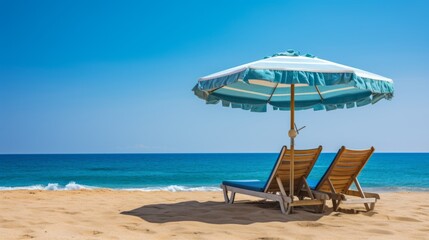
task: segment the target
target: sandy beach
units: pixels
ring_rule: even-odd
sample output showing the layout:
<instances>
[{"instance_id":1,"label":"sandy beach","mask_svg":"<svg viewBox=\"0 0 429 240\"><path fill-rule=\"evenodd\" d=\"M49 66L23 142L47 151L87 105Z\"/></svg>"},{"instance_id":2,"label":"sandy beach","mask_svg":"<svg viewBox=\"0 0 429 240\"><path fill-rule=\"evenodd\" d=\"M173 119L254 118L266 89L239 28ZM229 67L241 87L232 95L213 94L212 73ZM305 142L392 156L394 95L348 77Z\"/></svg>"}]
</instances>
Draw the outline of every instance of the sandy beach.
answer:
<instances>
[{"instance_id":1,"label":"sandy beach","mask_svg":"<svg viewBox=\"0 0 429 240\"><path fill-rule=\"evenodd\" d=\"M46 191L15 190L13 191L0 191L0 239L333 239L340 236L350 239L429 239L429 192L417 192L383 193L373 213L360 212L351 214L349 211L335 212L328 208L324 214L318 214L299 209L293 215L281 215L278 205L271 203L263 203L257 199L237 194L237 202L233 205L224 204L221 192L147 192L102 190ZM364 210L363 206L356 206L356 210Z\"/></svg>"}]
</instances>

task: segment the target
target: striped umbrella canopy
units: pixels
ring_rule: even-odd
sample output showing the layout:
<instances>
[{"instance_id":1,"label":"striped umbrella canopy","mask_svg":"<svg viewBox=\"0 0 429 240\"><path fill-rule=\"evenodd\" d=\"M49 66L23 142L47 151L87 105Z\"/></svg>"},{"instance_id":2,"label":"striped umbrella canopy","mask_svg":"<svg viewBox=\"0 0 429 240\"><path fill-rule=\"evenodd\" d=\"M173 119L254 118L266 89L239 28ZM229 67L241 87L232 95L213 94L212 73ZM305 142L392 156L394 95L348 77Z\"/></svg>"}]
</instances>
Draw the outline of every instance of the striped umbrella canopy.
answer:
<instances>
[{"instance_id":1,"label":"striped umbrella canopy","mask_svg":"<svg viewBox=\"0 0 429 240\"><path fill-rule=\"evenodd\" d=\"M238 66L200 78L193 89L195 95L204 100L209 104L216 104L220 102L226 107L239 108L256 112L266 112L268 103L275 110L290 110L290 129L288 134L290 138L291 159L290 164L290 179L289 194L293 200L294 188L294 140L297 134L294 124L294 111L307 109L322 110L331 110L358 107L375 103L382 99L392 99L394 89L392 80L382 76L362 70L318 58L309 54L303 55L293 49L286 52L275 54L270 57Z\"/></svg>"},{"instance_id":2,"label":"striped umbrella canopy","mask_svg":"<svg viewBox=\"0 0 429 240\"><path fill-rule=\"evenodd\" d=\"M391 99L393 95L393 81L388 78L355 68L321 59L308 54L303 56L291 49L286 52L275 54L260 60L235 67L200 78L198 82L193 89L195 95L204 100L209 104L215 104L220 102L226 107L239 108L256 112L267 112L267 104L272 105L274 110L290 110L291 100L291 85L295 84L295 110L311 109L318 110L329 110L358 107L377 102L382 99Z\"/></svg>"}]
</instances>

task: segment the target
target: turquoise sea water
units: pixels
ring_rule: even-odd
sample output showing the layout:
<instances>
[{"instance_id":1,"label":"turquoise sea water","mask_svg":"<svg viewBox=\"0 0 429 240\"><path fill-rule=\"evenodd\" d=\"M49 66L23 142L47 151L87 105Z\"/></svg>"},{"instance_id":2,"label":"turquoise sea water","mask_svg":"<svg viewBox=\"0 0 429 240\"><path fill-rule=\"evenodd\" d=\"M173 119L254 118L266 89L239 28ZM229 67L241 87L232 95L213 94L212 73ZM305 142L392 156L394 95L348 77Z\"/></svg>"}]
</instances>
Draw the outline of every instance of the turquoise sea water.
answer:
<instances>
[{"instance_id":1,"label":"turquoise sea water","mask_svg":"<svg viewBox=\"0 0 429 240\"><path fill-rule=\"evenodd\" d=\"M21 188L32 189L62 190L98 187L120 189L158 190L182 191L201 190L217 190L222 180L246 179L266 179L277 157L277 153L261 153L259 154L59 154L17 155L0 155L0 190ZM380 191L429 191L429 153L375 153L369 161L360 175L359 180L364 188L376 189ZM335 153L322 153L309 178L317 181L323 174L334 157Z\"/></svg>"}]
</instances>

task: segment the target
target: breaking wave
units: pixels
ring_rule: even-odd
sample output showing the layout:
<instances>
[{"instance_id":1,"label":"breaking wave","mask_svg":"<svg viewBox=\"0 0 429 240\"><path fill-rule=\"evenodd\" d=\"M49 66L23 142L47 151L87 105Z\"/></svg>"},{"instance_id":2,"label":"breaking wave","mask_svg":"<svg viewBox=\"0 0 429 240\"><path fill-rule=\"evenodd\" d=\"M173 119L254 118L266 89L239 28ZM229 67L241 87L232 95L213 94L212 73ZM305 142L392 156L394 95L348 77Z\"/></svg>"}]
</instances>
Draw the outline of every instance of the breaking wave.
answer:
<instances>
[{"instance_id":1,"label":"breaking wave","mask_svg":"<svg viewBox=\"0 0 429 240\"><path fill-rule=\"evenodd\" d=\"M184 192L203 191L220 191L222 190L218 187L208 186L195 187L191 187L175 185L169 185L171 186L159 187L155 187L135 188L125 188L120 190L135 191L160 191L179 192Z\"/></svg>"},{"instance_id":2,"label":"breaking wave","mask_svg":"<svg viewBox=\"0 0 429 240\"><path fill-rule=\"evenodd\" d=\"M93 189L97 187L94 187L78 184L75 182L69 182L69 183L63 186L57 183L50 183L46 185L42 185L42 184L28 186L8 187L0 186L0 190L48 190L52 191L61 190L74 190L89 189Z\"/></svg>"},{"instance_id":3,"label":"breaking wave","mask_svg":"<svg viewBox=\"0 0 429 240\"><path fill-rule=\"evenodd\" d=\"M73 190L77 190L88 189L86 190L95 189L99 189L101 188L114 190L135 191L147 191L145 192L154 191L158 191L181 192L204 191L218 191L222 190L219 187L209 186L192 187L176 185L153 187L129 188L114 188L98 187L79 184L75 182L70 182L64 186L57 183L50 183L46 185L38 184L38 185L10 187L6 186L0 186L0 191L3 190L41 190L56 191Z\"/></svg>"},{"instance_id":4,"label":"breaking wave","mask_svg":"<svg viewBox=\"0 0 429 240\"><path fill-rule=\"evenodd\" d=\"M146 192L155 191L182 192L193 192L198 191L202 192L209 191L221 191L220 187L214 186L197 186L195 187L178 185L160 186L143 187L129 188L114 188L102 187L83 185L72 181L65 185L63 185L56 183L49 183L46 185L41 184L28 186L17 186L13 187L7 186L0 186L0 191L11 190L37 190L58 191L77 190L106 189L114 190L131 191L142 191ZM389 187L365 187L364 191L381 193L386 192L425 192L429 191L429 188L415 187L408 187L393 186Z\"/></svg>"}]
</instances>

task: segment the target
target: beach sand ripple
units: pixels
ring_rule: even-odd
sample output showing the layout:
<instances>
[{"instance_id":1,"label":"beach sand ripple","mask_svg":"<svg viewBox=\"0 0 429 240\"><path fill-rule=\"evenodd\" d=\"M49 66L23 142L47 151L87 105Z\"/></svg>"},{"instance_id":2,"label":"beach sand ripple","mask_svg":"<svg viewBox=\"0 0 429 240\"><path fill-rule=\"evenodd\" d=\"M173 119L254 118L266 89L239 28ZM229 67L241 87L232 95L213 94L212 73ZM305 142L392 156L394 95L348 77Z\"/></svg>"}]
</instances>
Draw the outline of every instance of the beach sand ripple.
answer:
<instances>
[{"instance_id":1,"label":"beach sand ripple","mask_svg":"<svg viewBox=\"0 0 429 240\"><path fill-rule=\"evenodd\" d=\"M365 212L363 206L351 205L355 210L344 209L340 212L332 212L331 207L323 214L313 213L300 208L290 215L281 215L278 204L237 194L235 205L223 204L222 192L162 192L118 191L102 189L92 190L59 191L27 190L0 191L0 239L206 239L334 239L341 235L348 239L429 239L429 206L427 202L429 192L411 192L385 193L381 194L382 200L377 203L375 211L370 213Z\"/></svg>"}]
</instances>

